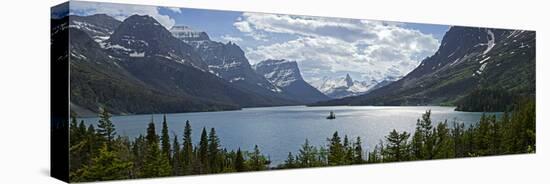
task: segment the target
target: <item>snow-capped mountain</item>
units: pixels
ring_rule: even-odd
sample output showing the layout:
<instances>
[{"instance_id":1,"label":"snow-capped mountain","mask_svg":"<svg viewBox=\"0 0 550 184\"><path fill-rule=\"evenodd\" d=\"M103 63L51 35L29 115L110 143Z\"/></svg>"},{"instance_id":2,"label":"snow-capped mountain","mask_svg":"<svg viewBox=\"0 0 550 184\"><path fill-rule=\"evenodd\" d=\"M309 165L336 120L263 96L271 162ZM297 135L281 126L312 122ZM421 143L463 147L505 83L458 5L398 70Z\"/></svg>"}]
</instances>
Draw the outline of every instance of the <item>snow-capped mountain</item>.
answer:
<instances>
[{"instance_id":1,"label":"snow-capped mountain","mask_svg":"<svg viewBox=\"0 0 550 184\"><path fill-rule=\"evenodd\" d=\"M363 81L353 80L348 73L345 77L335 78L324 77L320 80L312 81L312 85L320 91L326 95L332 98L341 98L350 96L354 96L363 94L376 87L381 87L376 85L380 82L373 80L367 81ZM392 81L389 78L388 81Z\"/></svg>"},{"instance_id":2,"label":"snow-capped mountain","mask_svg":"<svg viewBox=\"0 0 550 184\"><path fill-rule=\"evenodd\" d=\"M282 60L268 60L262 61L258 63L253 66L256 72L262 75L273 84L282 90L284 94L298 101L306 102L307 103L311 103L329 99L328 97L313 87L303 79L298 66L295 61L289 61L284 59Z\"/></svg>"}]
</instances>

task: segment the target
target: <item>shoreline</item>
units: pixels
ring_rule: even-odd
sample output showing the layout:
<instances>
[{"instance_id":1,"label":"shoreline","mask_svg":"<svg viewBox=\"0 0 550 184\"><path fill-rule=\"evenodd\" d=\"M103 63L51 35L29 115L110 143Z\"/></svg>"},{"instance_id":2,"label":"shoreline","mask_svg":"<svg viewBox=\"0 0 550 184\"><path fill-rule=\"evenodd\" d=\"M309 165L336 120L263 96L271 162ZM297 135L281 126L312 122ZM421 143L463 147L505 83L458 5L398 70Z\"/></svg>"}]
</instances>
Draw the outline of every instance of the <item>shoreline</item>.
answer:
<instances>
[{"instance_id":1,"label":"shoreline","mask_svg":"<svg viewBox=\"0 0 550 184\"><path fill-rule=\"evenodd\" d=\"M251 109L276 108L293 107L321 108L334 107L368 107L397 108L401 107L405 108L410 107L446 107L453 108L453 111L457 112L478 113L505 113L503 112L492 112L470 111L464 111L456 110L457 106L430 105L421 105L413 106L415 105L395 106L388 106L366 105L362 106L356 105L344 105L324 106L320 106L298 105L283 105L279 106L270 106L248 107L244 107L237 109L220 110L204 111L194 111L178 112L156 113L158 112L152 113L139 113L117 114L112 114L113 117L125 116L148 115L155 115L172 114L195 113L219 112L241 111L246 109L250 110ZM89 114L85 115L78 115L77 118L82 119L82 118L86 119L91 118L98 118L97 113L93 115Z\"/></svg>"}]
</instances>

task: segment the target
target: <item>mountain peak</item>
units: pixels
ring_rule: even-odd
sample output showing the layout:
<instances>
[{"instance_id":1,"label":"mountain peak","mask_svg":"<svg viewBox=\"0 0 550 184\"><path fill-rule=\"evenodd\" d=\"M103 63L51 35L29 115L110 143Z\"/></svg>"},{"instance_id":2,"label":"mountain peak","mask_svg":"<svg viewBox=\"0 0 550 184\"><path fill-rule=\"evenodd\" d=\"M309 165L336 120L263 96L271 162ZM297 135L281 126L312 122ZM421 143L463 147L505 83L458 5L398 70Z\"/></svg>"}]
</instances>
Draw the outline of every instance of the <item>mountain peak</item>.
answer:
<instances>
[{"instance_id":1,"label":"mountain peak","mask_svg":"<svg viewBox=\"0 0 550 184\"><path fill-rule=\"evenodd\" d=\"M133 36L139 36L145 39L150 39L154 38L153 35L162 35L163 37L167 36L168 30L163 26L154 18L148 15L139 15L135 14L125 19L120 25L116 31L112 36L117 36L116 33L124 32L126 34L130 34ZM141 31L134 31L139 30Z\"/></svg>"},{"instance_id":2,"label":"mountain peak","mask_svg":"<svg viewBox=\"0 0 550 184\"><path fill-rule=\"evenodd\" d=\"M132 20L139 20L137 19L146 20L152 20L156 22L156 20L152 17L148 15L144 15L134 14L125 19L125 21Z\"/></svg>"},{"instance_id":3,"label":"mountain peak","mask_svg":"<svg viewBox=\"0 0 550 184\"><path fill-rule=\"evenodd\" d=\"M144 52L154 47L156 51L161 50L166 50L164 44L168 44L169 40L172 38L171 33L167 30L157 21L154 18L147 15L132 15L124 20L118 27L110 37L108 42L113 45L119 45L127 49L121 49L124 50L134 50L138 52Z\"/></svg>"},{"instance_id":4,"label":"mountain peak","mask_svg":"<svg viewBox=\"0 0 550 184\"><path fill-rule=\"evenodd\" d=\"M348 87L353 86L354 83L352 78L351 78L349 74L346 74L345 80L346 84Z\"/></svg>"},{"instance_id":5,"label":"mountain peak","mask_svg":"<svg viewBox=\"0 0 550 184\"><path fill-rule=\"evenodd\" d=\"M112 17L106 14L102 13L98 14L95 14L87 16L89 17L93 17L106 18L112 18Z\"/></svg>"},{"instance_id":6,"label":"mountain peak","mask_svg":"<svg viewBox=\"0 0 550 184\"><path fill-rule=\"evenodd\" d=\"M202 70L207 70L207 66L201 59L191 46L176 38L168 30L152 17L147 15L132 15L122 22L102 47L112 50L114 54L135 57L160 57L164 59L184 64L187 64Z\"/></svg>"}]
</instances>

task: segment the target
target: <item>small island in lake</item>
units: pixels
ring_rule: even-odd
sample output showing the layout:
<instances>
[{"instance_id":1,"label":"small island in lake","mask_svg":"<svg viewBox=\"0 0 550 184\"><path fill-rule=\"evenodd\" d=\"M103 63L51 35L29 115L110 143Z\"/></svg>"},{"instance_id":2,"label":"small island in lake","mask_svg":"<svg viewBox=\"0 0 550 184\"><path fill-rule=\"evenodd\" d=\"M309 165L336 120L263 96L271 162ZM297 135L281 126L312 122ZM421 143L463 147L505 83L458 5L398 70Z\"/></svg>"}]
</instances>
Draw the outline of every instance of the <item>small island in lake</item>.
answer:
<instances>
[{"instance_id":1,"label":"small island in lake","mask_svg":"<svg viewBox=\"0 0 550 184\"><path fill-rule=\"evenodd\" d=\"M333 120L331 119L336 119L336 118L335 114L332 110L329 115L329 116L326 117L326 119Z\"/></svg>"}]
</instances>

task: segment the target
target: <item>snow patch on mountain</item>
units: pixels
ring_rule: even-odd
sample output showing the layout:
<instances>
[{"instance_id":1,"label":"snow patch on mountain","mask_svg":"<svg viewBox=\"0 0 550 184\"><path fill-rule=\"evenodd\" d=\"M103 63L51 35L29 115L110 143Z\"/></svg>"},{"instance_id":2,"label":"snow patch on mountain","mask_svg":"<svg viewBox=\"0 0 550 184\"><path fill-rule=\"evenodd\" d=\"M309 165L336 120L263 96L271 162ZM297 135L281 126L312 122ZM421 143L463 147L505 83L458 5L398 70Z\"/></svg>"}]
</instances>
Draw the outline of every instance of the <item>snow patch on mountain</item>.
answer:
<instances>
[{"instance_id":1,"label":"snow patch on mountain","mask_svg":"<svg viewBox=\"0 0 550 184\"><path fill-rule=\"evenodd\" d=\"M133 57L145 57L145 53L143 52L133 52L128 54L130 55L128 56Z\"/></svg>"},{"instance_id":2,"label":"snow patch on mountain","mask_svg":"<svg viewBox=\"0 0 550 184\"><path fill-rule=\"evenodd\" d=\"M232 83L236 81L240 81L246 79L243 77L238 77L234 78L228 81Z\"/></svg>"},{"instance_id":3,"label":"snow patch on mountain","mask_svg":"<svg viewBox=\"0 0 550 184\"><path fill-rule=\"evenodd\" d=\"M495 45L495 38L494 34L491 30L487 30L487 32L490 37L490 38L487 43L487 48L483 53L483 55L487 54Z\"/></svg>"},{"instance_id":4,"label":"snow patch on mountain","mask_svg":"<svg viewBox=\"0 0 550 184\"><path fill-rule=\"evenodd\" d=\"M108 35L112 34L112 31L108 29L97 26L86 22L76 21L72 21L72 24L69 25L70 28L74 28L79 29L84 31L88 31L99 35Z\"/></svg>"},{"instance_id":5,"label":"snow patch on mountain","mask_svg":"<svg viewBox=\"0 0 550 184\"><path fill-rule=\"evenodd\" d=\"M106 49L110 49L121 50L127 52L132 52L133 50L117 44L103 43L100 44L101 48Z\"/></svg>"},{"instance_id":6,"label":"snow patch on mountain","mask_svg":"<svg viewBox=\"0 0 550 184\"><path fill-rule=\"evenodd\" d=\"M482 64L486 61L491 58L490 56L478 62L481 64Z\"/></svg>"}]
</instances>

